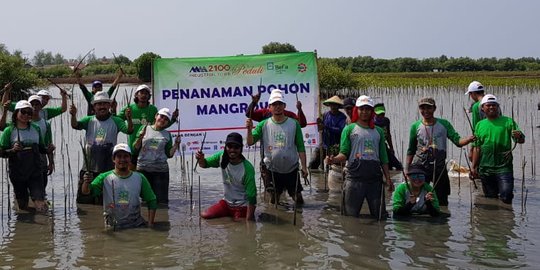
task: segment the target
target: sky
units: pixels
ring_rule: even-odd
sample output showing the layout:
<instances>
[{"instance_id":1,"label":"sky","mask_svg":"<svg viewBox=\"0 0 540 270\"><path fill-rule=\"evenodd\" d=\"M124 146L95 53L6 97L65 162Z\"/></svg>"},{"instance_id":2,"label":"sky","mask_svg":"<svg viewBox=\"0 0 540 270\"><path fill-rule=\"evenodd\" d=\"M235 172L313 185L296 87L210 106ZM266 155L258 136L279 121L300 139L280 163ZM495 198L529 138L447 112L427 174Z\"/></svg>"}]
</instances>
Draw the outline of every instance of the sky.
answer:
<instances>
[{"instance_id":1,"label":"sky","mask_svg":"<svg viewBox=\"0 0 540 270\"><path fill-rule=\"evenodd\" d=\"M390 59L400 57L424 58L445 55L449 57L495 57L499 58L540 57L540 0L450 0L335 0L331 1L313 0L274 0L270 1L222 0L189 1L179 0L100 0L84 1L62 0L2 0L2 14L0 18L0 41L11 51L20 50L30 59L38 49L62 54L66 58L76 58L95 48L96 57L112 57L112 53L125 55L133 60L145 52L153 52L165 58L182 57L197 57L259 54L263 45L273 41L292 44L300 51L317 51L320 57L365 56Z\"/></svg>"}]
</instances>

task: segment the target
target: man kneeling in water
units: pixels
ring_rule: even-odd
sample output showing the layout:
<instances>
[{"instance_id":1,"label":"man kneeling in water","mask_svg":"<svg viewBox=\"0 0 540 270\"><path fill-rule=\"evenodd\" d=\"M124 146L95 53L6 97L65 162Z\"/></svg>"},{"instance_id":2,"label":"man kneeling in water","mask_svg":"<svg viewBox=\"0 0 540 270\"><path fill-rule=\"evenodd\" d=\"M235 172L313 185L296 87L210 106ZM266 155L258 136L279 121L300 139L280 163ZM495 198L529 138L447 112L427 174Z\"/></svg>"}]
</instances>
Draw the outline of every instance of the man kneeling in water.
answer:
<instances>
[{"instance_id":1,"label":"man kneeling in water","mask_svg":"<svg viewBox=\"0 0 540 270\"><path fill-rule=\"evenodd\" d=\"M201 217L206 219L231 216L236 220L246 217L246 220L254 220L254 213L256 205L256 194L255 173L253 165L242 155L243 140L240 134L233 132L227 136L225 144L225 150L216 153L208 158L204 158L204 154L200 151L195 154L201 168L215 167L214 168L220 167L222 172L222 177L224 188L224 198L209 208L205 211L201 213Z\"/></svg>"}]
</instances>

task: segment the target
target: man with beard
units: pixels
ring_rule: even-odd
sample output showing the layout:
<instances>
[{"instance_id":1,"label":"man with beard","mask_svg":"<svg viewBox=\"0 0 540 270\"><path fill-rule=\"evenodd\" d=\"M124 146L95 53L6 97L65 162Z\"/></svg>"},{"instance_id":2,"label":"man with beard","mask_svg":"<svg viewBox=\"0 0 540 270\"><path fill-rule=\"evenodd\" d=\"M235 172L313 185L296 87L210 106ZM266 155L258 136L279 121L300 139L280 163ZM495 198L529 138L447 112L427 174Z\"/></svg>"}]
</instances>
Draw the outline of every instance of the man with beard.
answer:
<instances>
[{"instance_id":1,"label":"man with beard","mask_svg":"<svg viewBox=\"0 0 540 270\"><path fill-rule=\"evenodd\" d=\"M209 208L201 214L201 217L207 219L229 216L233 217L235 221L245 217L246 221L250 220L254 220L254 213L256 205L256 195L255 172L252 164L242 155L243 139L239 133L233 132L228 135L225 142L225 151L220 151L205 159L202 150L195 154L201 168L215 167L214 168L220 167L222 172L222 177L224 188L224 198Z\"/></svg>"},{"instance_id":2,"label":"man with beard","mask_svg":"<svg viewBox=\"0 0 540 270\"><path fill-rule=\"evenodd\" d=\"M473 145L473 155L471 173L472 179L481 178L484 195L489 198L500 198L501 201L507 204L511 204L513 197L514 180L513 173L512 141L521 144L525 143L525 136L520 130L516 122L512 118L499 115L499 104L497 99L494 95L488 94L482 98L480 106L486 116L486 119L479 121L475 127L475 133L477 140Z\"/></svg>"},{"instance_id":3,"label":"man with beard","mask_svg":"<svg viewBox=\"0 0 540 270\"><path fill-rule=\"evenodd\" d=\"M91 173L85 173L82 185L82 194L96 196L96 197L103 196L103 205L105 216L106 225L117 229L134 228L146 225L145 221L141 215L141 198L146 202L148 209L148 227L153 227L157 206L156 197L153 192L148 181L143 174L131 171L129 167L131 159L131 149L125 144L121 143L116 145L112 153L112 159L114 163L114 169L100 174L93 180Z\"/></svg>"},{"instance_id":4,"label":"man with beard","mask_svg":"<svg viewBox=\"0 0 540 270\"><path fill-rule=\"evenodd\" d=\"M462 139L450 123L450 122L444 119L434 117L434 113L436 109L436 104L433 98L429 97L425 97L418 101L419 109L422 119L417 121L412 124L410 131L409 143L406 160L407 168L413 164L420 166L426 173L426 183L432 182L441 206L448 206L448 196L451 192L450 187L450 183L446 167L447 147L447 139L450 139L456 146L461 147L467 145L476 138L472 135Z\"/></svg>"},{"instance_id":5,"label":"man with beard","mask_svg":"<svg viewBox=\"0 0 540 270\"><path fill-rule=\"evenodd\" d=\"M253 123L249 117L246 121L247 133L247 142L249 146L255 144L258 140L262 140L262 144L261 149L264 155L263 161L267 170L266 172L261 172L265 185L266 190L271 194L271 203L278 204L282 192L286 189L289 194L297 204L303 204L303 200L301 192L303 189L298 175L299 167L298 159L300 158L302 177L306 178L308 174L307 169L305 148L300 125L296 120L286 116L284 112L286 106L283 95L279 90L271 94L269 100L269 106L272 117L264 120L259 123L252 132Z\"/></svg>"},{"instance_id":6,"label":"man with beard","mask_svg":"<svg viewBox=\"0 0 540 270\"><path fill-rule=\"evenodd\" d=\"M120 117L112 116L110 112L111 100L106 92L101 91L96 93L92 101L92 105L96 115L83 117L80 121L76 120L77 109L73 104L70 109L71 119L71 127L78 130L84 129L86 131L84 151L85 167L81 172L77 197L77 203L102 204L98 198L97 202L93 197L85 195L81 193L81 187L83 180L82 175L86 172L92 173L92 176L111 170L114 166L110 157L114 146L117 142L117 138L119 131L130 135L133 131L133 126L131 118L131 110L126 111L127 125Z\"/></svg>"},{"instance_id":7,"label":"man with beard","mask_svg":"<svg viewBox=\"0 0 540 270\"><path fill-rule=\"evenodd\" d=\"M359 217L364 199L367 200L368 205L371 216L380 219L387 216L384 204L385 203L383 186L385 182L388 185L388 191L392 192L394 187L390 177L388 165L388 159L385 144L384 131L380 128L374 125L373 119L374 115L374 103L372 98L363 94L357 99L352 117L353 122L345 127L341 135L340 152L337 156L328 156L325 161L329 164L337 164L347 162L347 171L343 193L343 201L345 208L345 215L354 216ZM383 175L385 180L383 183Z\"/></svg>"}]
</instances>

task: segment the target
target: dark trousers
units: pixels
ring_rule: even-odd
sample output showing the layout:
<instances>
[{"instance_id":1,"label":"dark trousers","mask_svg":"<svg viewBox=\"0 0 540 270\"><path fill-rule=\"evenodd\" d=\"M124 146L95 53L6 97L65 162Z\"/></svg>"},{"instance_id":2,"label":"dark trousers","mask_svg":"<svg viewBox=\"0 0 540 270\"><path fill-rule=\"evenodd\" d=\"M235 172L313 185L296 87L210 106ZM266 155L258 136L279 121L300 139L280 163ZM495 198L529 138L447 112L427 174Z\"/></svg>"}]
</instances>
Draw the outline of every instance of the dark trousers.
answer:
<instances>
[{"instance_id":1,"label":"dark trousers","mask_svg":"<svg viewBox=\"0 0 540 270\"><path fill-rule=\"evenodd\" d=\"M149 182L153 191L156 196L158 203L167 204L169 200L169 172L150 172L142 170L138 171L145 176Z\"/></svg>"},{"instance_id":2,"label":"dark trousers","mask_svg":"<svg viewBox=\"0 0 540 270\"><path fill-rule=\"evenodd\" d=\"M514 181L513 172L498 174L490 175L481 175L482 188L486 197L491 198L500 198L500 200L507 204L511 204L513 197Z\"/></svg>"},{"instance_id":3,"label":"dark trousers","mask_svg":"<svg viewBox=\"0 0 540 270\"><path fill-rule=\"evenodd\" d=\"M371 182L354 181L348 180L346 181L343 193L344 195L345 215L358 217L364 201L366 198L371 216L378 219L387 215L384 203L384 195L383 184L382 180L377 182L369 181Z\"/></svg>"}]
</instances>

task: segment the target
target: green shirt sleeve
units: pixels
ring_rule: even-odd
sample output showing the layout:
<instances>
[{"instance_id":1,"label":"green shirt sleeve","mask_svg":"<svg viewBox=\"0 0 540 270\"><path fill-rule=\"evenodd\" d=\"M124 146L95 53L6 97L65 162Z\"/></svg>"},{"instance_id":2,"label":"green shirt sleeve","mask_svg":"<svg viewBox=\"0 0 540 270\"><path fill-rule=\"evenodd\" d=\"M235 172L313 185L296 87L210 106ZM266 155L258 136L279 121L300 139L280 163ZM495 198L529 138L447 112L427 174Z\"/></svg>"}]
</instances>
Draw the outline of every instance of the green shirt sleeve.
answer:
<instances>
[{"instance_id":1,"label":"green shirt sleeve","mask_svg":"<svg viewBox=\"0 0 540 270\"><path fill-rule=\"evenodd\" d=\"M111 170L100 174L96 177L94 179L90 184L90 188L92 196L97 197L101 195L103 190L104 179L110 174L114 171Z\"/></svg>"},{"instance_id":2,"label":"green shirt sleeve","mask_svg":"<svg viewBox=\"0 0 540 270\"><path fill-rule=\"evenodd\" d=\"M120 117L116 116L112 115L114 116L111 116L117 127L119 131L125 134L131 134L134 132L128 133L128 128L126 122L121 119Z\"/></svg>"},{"instance_id":3,"label":"green shirt sleeve","mask_svg":"<svg viewBox=\"0 0 540 270\"><path fill-rule=\"evenodd\" d=\"M49 122L46 122L46 125L47 129L45 135L44 142L46 146L47 146L51 144L53 139L52 134L51 127Z\"/></svg>"},{"instance_id":4,"label":"green shirt sleeve","mask_svg":"<svg viewBox=\"0 0 540 270\"><path fill-rule=\"evenodd\" d=\"M439 120L441 124L446 128L447 132L447 138L451 140L456 146L460 147L459 144L460 139L461 139L459 134L455 131L454 127L452 126L450 122L444 119L437 119L438 122Z\"/></svg>"},{"instance_id":5,"label":"green shirt sleeve","mask_svg":"<svg viewBox=\"0 0 540 270\"><path fill-rule=\"evenodd\" d=\"M415 154L417 150L417 142L418 144L417 137L417 132L418 128L421 123L421 121L419 120L415 122L414 122L411 127L409 133L409 145L407 151L407 155L415 155Z\"/></svg>"},{"instance_id":6,"label":"green shirt sleeve","mask_svg":"<svg viewBox=\"0 0 540 270\"><path fill-rule=\"evenodd\" d=\"M116 88L113 84L108 90L107 92L110 99L111 98L112 100L112 95L114 92L114 91Z\"/></svg>"},{"instance_id":7,"label":"green shirt sleeve","mask_svg":"<svg viewBox=\"0 0 540 270\"><path fill-rule=\"evenodd\" d=\"M83 84L79 84L79 88L80 88L82 92L84 97L88 104L90 104L93 99L93 95L94 96L91 92L88 91L87 87Z\"/></svg>"},{"instance_id":8,"label":"green shirt sleeve","mask_svg":"<svg viewBox=\"0 0 540 270\"><path fill-rule=\"evenodd\" d=\"M393 194L392 200L393 202L392 209L393 207L393 212L397 212L402 208L405 206L407 200L406 196L407 190L407 183L400 183L396 188Z\"/></svg>"},{"instance_id":9,"label":"green shirt sleeve","mask_svg":"<svg viewBox=\"0 0 540 270\"><path fill-rule=\"evenodd\" d=\"M344 128L341 134L340 143L340 153L344 154L347 158L349 157L351 150L351 146L350 135L356 124L355 123L351 123Z\"/></svg>"},{"instance_id":10,"label":"green shirt sleeve","mask_svg":"<svg viewBox=\"0 0 540 270\"><path fill-rule=\"evenodd\" d=\"M77 123L77 127L74 129L80 130L85 129L83 130L87 130L88 126L88 124L90 121L94 116L84 116L84 117L80 119Z\"/></svg>"},{"instance_id":11,"label":"green shirt sleeve","mask_svg":"<svg viewBox=\"0 0 540 270\"><path fill-rule=\"evenodd\" d=\"M478 101L473 104L471 109L472 119L472 123L473 127L475 127L477 123L481 120L480 118L480 114L479 112L480 108L479 106L480 102Z\"/></svg>"},{"instance_id":12,"label":"green shirt sleeve","mask_svg":"<svg viewBox=\"0 0 540 270\"><path fill-rule=\"evenodd\" d=\"M47 119L45 120L49 120L57 116L62 114L62 107L52 107L50 108L45 108L47 115Z\"/></svg>"},{"instance_id":13,"label":"green shirt sleeve","mask_svg":"<svg viewBox=\"0 0 540 270\"><path fill-rule=\"evenodd\" d=\"M7 150L11 148L11 134L13 130L13 126L10 124L5 128L0 137L0 146L3 150Z\"/></svg>"},{"instance_id":14,"label":"green shirt sleeve","mask_svg":"<svg viewBox=\"0 0 540 270\"><path fill-rule=\"evenodd\" d=\"M8 108L9 111L12 112L15 110L16 102L11 102Z\"/></svg>"},{"instance_id":15,"label":"green shirt sleeve","mask_svg":"<svg viewBox=\"0 0 540 270\"><path fill-rule=\"evenodd\" d=\"M221 156L225 153L224 152L222 149L221 151L219 151L207 158L205 158L206 163L207 167L212 168L216 168L220 167Z\"/></svg>"},{"instance_id":16,"label":"green shirt sleeve","mask_svg":"<svg viewBox=\"0 0 540 270\"><path fill-rule=\"evenodd\" d=\"M382 164L389 164L388 153L386 149L385 136L385 131L381 128L376 126L375 128L380 135L379 148L379 159Z\"/></svg>"},{"instance_id":17,"label":"green shirt sleeve","mask_svg":"<svg viewBox=\"0 0 540 270\"><path fill-rule=\"evenodd\" d=\"M166 156L170 158L171 157L173 156L170 156L170 152L172 148L173 144L172 142L173 140L171 135L168 131L167 133L169 135L169 139L166 145L165 144L165 149L166 153L165 151Z\"/></svg>"},{"instance_id":18,"label":"green shirt sleeve","mask_svg":"<svg viewBox=\"0 0 540 270\"><path fill-rule=\"evenodd\" d=\"M253 166L246 158L243 162L245 171L244 180L245 191L248 202L251 205L256 205L257 202L256 197L256 188L255 175L255 171Z\"/></svg>"},{"instance_id":19,"label":"green shirt sleeve","mask_svg":"<svg viewBox=\"0 0 540 270\"><path fill-rule=\"evenodd\" d=\"M148 209L157 209L157 200L155 194L152 189L146 177L141 173L139 173L142 179L141 186L141 192L140 196L147 204ZM137 172L132 172L135 173Z\"/></svg>"},{"instance_id":20,"label":"green shirt sleeve","mask_svg":"<svg viewBox=\"0 0 540 270\"><path fill-rule=\"evenodd\" d=\"M297 148L298 153L303 152L305 153L305 147L303 139L301 127L298 121L294 119L294 120L296 124L295 143Z\"/></svg>"},{"instance_id":21,"label":"green shirt sleeve","mask_svg":"<svg viewBox=\"0 0 540 270\"><path fill-rule=\"evenodd\" d=\"M257 126L253 129L252 133L253 137L253 141L254 143L260 140L262 137L263 128L266 122L270 118L267 118L257 124Z\"/></svg>"},{"instance_id":22,"label":"green shirt sleeve","mask_svg":"<svg viewBox=\"0 0 540 270\"><path fill-rule=\"evenodd\" d=\"M126 109L128 108L129 104L127 105L122 108L117 116L118 117L122 119L122 120L126 120L125 113Z\"/></svg>"}]
</instances>

